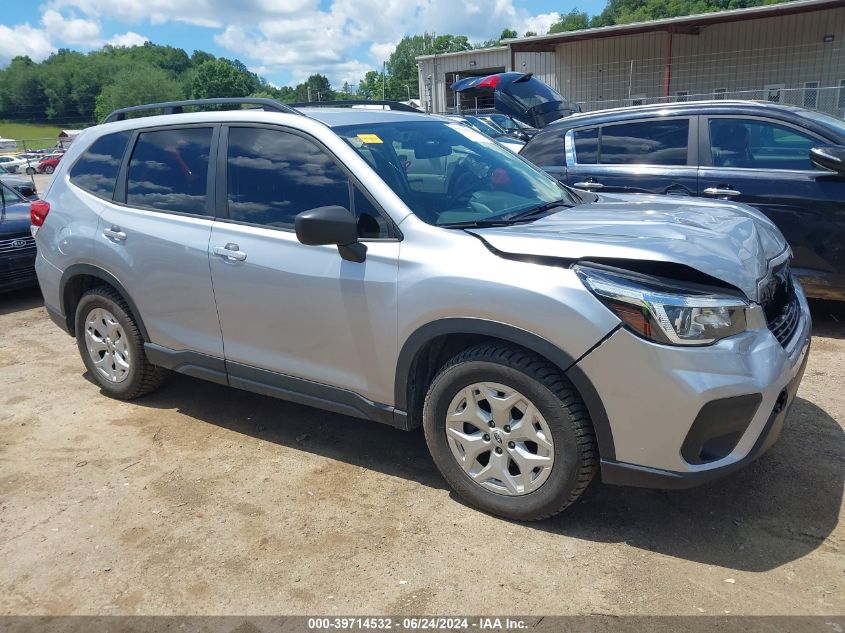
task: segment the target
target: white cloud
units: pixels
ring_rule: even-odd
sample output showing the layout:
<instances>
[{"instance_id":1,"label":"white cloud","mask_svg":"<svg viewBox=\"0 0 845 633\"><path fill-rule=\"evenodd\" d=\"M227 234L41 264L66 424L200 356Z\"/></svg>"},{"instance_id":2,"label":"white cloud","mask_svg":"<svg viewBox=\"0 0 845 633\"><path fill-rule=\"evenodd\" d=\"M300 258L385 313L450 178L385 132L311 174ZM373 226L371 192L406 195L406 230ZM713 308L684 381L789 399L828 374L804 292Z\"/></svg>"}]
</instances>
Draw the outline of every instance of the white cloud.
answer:
<instances>
[{"instance_id":1,"label":"white cloud","mask_svg":"<svg viewBox=\"0 0 845 633\"><path fill-rule=\"evenodd\" d=\"M67 17L54 10L48 10L43 13L41 21L48 37L53 41L61 42L66 45L88 47L95 45L100 41L101 29L99 22L95 20L71 17Z\"/></svg>"},{"instance_id":2,"label":"white cloud","mask_svg":"<svg viewBox=\"0 0 845 633\"><path fill-rule=\"evenodd\" d=\"M112 36L107 43L113 46L121 47L126 47L141 46L150 39L148 37L130 31L125 33Z\"/></svg>"},{"instance_id":3,"label":"white cloud","mask_svg":"<svg viewBox=\"0 0 845 633\"><path fill-rule=\"evenodd\" d=\"M542 35L546 34L551 26L560 19L560 14L555 12L545 14L541 14L534 16L530 16L522 22L522 27L517 29L520 36L529 31Z\"/></svg>"},{"instance_id":4,"label":"white cloud","mask_svg":"<svg viewBox=\"0 0 845 633\"><path fill-rule=\"evenodd\" d=\"M87 48L109 43L117 45L141 44L146 38L132 31L105 40L101 33L101 19L130 24L180 22L213 29L215 42L230 53L261 69L263 74L288 72L295 83L315 72L326 74L334 85L357 81L367 69L378 69L404 34L424 32L463 34L475 42L495 37L505 28L514 28L521 34L528 30L544 33L558 17L557 13L534 15L514 5L515 0L334 0L325 9L319 0L69 0L46 0L42 19L43 29L33 29L27 25L14 28L38 31L35 41L27 43L41 59L55 48L56 43ZM9 37L0 29L0 63L13 42L28 39L19 36Z\"/></svg>"},{"instance_id":5,"label":"white cloud","mask_svg":"<svg viewBox=\"0 0 845 633\"><path fill-rule=\"evenodd\" d=\"M11 27L0 24L0 67L7 65L15 56L28 56L35 61L41 61L51 54L55 49L43 29L35 28L28 24Z\"/></svg>"}]
</instances>

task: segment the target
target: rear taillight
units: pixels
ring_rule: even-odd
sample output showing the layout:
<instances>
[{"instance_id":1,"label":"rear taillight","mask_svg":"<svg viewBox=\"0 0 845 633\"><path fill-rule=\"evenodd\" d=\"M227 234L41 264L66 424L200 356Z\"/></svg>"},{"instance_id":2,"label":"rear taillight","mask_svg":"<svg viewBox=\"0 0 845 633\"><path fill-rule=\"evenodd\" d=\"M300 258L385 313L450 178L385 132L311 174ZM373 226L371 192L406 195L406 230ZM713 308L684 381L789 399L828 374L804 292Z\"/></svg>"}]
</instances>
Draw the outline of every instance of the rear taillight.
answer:
<instances>
[{"instance_id":1,"label":"rear taillight","mask_svg":"<svg viewBox=\"0 0 845 633\"><path fill-rule=\"evenodd\" d=\"M50 206L49 202L42 200L36 200L31 202L30 216L32 226L37 227L41 227L43 224L50 210Z\"/></svg>"}]
</instances>

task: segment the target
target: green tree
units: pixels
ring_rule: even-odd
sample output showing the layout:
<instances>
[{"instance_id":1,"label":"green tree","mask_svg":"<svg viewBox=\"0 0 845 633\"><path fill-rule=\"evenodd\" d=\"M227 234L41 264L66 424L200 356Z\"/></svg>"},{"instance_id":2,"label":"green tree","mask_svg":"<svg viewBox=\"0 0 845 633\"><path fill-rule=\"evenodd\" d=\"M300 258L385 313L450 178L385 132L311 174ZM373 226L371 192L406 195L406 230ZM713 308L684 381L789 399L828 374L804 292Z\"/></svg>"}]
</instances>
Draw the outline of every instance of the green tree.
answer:
<instances>
[{"instance_id":1,"label":"green tree","mask_svg":"<svg viewBox=\"0 0 845 633\"><path fill-rule=\"evenodd\" d=\"M505 28L499 37L499 40L512 39L517 38L518 34L515 30L511 29Z\"/></svg>"},{"instance_id":2,"label":"green tree","mask_svg":"<svg viewBox=\"0 0 845 633\"><path fill-rule=\"evenodd\" d=\"M114 109L141 104L184 99L181 85L169 75L167 71L149 65L140 65L132 68L121 74L115 82L105 87L96 99L95 114L96 120L100 121Z\"/></svg>"},{"instance_id":3,"label":"green tree","mask_svg":"<svg viewBox=\"0 0 845 633\"><path fill-rule=\"evenodd\" d=\"M531 37L536 36L539 34L537 32L531 31L526 31L524 35L524 37Z\"/></svg>"},{"instance_id":4,"label":"green tree","mask_svg":"<svg viewBox=\"0 0 845 633\"><path fill-rule=\"evenodd\" d=\"M559 20L552 24L549 30L549 34L585 29L590 26L590 20L589 15L585 12L579 11L576 7L568 13L561 16Z\"/></svg>"},{"instance_id":5,"label":"green tree","mask_svg":"<svg viewBox=\"0 0 845 633\"><path fill-rule=\"evenodd\" d=\"M334 92L327 77L321 74L312 74L305 82L298 84L294 90L294 101L300 102L307 101L325 101L334 100L335 97Z\"/></svg>"},{"instance_id":6,"label":"green tree","mask_svg":"<svg viewBox=\"0 0 845 633\"><path fill-rule=\"evenodd\" d=\"M222 60L204 61L195 70L195 74L191 82L191 92L194 98L245 97L252 92L250 83L244 75L229 62Z\"/></svg>"}]
</instances>

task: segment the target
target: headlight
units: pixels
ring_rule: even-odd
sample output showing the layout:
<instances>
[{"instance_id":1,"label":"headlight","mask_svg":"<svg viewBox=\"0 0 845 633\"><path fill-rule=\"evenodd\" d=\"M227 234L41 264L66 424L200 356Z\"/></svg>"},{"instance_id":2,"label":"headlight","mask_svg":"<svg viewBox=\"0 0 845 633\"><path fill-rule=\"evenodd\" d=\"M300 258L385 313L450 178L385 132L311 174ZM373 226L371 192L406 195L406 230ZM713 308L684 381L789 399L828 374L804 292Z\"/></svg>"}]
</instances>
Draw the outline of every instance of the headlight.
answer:
<instances>
[{"instance_id":1,"label":"headlight","mask_svg":"<svg viewBox=\"0 0 845 633\"><path fill-rule=\"evenodd\" d=\"M576 273L588 289L624 322L629 328L642 337L659 343L675 345L709 345L721 339L746 330L746 310L750 304L738 297L708 293L704 291L692 291L659 282L641 281L635 277L592 267L578 265L573 267Z\"/></svg>"}]
</instances>

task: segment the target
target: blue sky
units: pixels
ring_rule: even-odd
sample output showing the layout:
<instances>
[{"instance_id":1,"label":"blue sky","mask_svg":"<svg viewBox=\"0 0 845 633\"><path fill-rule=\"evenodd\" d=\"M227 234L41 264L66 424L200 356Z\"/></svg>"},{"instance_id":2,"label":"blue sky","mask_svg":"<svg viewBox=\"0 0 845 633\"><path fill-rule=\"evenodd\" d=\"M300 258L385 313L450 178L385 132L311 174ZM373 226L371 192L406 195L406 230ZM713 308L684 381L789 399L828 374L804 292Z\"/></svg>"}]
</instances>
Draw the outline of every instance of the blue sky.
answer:
<instances>
[{"instance_id":1,"label":"blue sky","mask_svg":"<svg viewBox=\"0 0 845 633\"><path fill-rule=\"evenodd\" d=\"M238 59L276 85L294 84L316 71L326 74L335 86L357 81L368 69L377 68L402 35L425 32L465 34L478 41L497 36L503 28L544 32L559 14L577 8L594 15L604 9L604 0L343 0L45 0L4 0L0 21L0 68L16 55L25 54L39 61L60 47L85 51L109 43L121 45L141 44L144 40L181 47L190 52L198 48L218 55Z\"/></svg>"}]
</instances>

